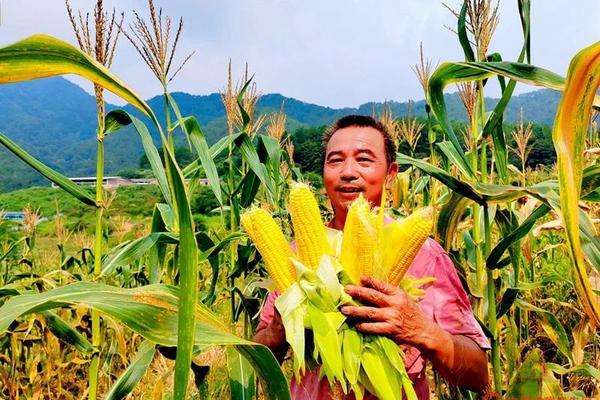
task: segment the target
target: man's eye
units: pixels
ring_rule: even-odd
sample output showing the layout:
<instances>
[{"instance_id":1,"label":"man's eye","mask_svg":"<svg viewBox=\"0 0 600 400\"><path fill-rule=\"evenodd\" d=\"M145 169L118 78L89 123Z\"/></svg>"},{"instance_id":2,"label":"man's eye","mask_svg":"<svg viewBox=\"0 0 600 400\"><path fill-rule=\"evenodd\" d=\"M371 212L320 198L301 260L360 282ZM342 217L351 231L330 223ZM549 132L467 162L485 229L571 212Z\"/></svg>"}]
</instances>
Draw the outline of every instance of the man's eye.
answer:
<instances>
[{"instance_id":1,"label":"man's eye","mask_svg":"<svg viewBox=\"0 0 600 400\"><path fill-rule=\"evenodd\" d=\"M342 159L338 158L333 158L335 159L331 159L330 158L329 163L338 163L342 161Z\"/></svg>"},{"instance_id":2,"label":"man's eye","mask_svg":"<svg viewBox=\"0 0 600 400\"><path fill-rule=\"evenodd\" d=\"M365 157L362 157L358 158L358 161L361 162L369 162L373 161L369 158Z\"/></svg>"}]
</instances>

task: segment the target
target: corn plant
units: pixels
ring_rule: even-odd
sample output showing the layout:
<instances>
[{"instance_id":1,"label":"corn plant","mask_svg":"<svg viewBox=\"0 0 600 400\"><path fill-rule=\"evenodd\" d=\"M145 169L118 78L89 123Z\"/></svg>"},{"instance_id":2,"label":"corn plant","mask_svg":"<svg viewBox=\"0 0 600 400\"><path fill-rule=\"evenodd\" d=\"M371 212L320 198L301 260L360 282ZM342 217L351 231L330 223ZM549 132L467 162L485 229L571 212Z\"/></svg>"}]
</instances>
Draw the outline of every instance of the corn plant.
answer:
<instances>
[{"instance_id":1,"label":"corn plant","mask_svg":"<svg viewBox=\"0 0 600 400\"><path fill-rule=\"evenodd\" d=\"M577 209L581 183L591 180L595 173L592 167L584 171L581 156L594 97L596 73L591 62L584 64L597 54L597 44L583 50L573 60L566 80L554 73L521 62L529 52L529 2L519 2L524 35L524 43L518 63L502 62L498 55L487 56L479 49L476 58L466 31L477 32L472 20L469 29L466 21L474 2L465 1L458 17L458 35L465 52L466 62L444 63L430 76L427 97L432 111L449 141L437 145L463 177L458 179L431 164L402 155L398 156L399 163L411 165L442 182L452 193L440 212L438 227L438 235L449 250L456 235L459 221L466 210L472 209L473 236L467 236L472 241L473 263L477 266L474 280L467 269L466 276L471 291L481 299L476 308L476 315L487 304L486 312L478 314L485 318L492 343L492 365L495 389L499 391L504 388L505 382L500 359L500 333L497 322L515 305L526 314L533 312L542 318L544 328L558 348L574 365L566 332L554 316L517 298L518 294L526 289L521 288L519 276L521 262L520 243L536 222L552 209L564 216L574 281L580 301L593 322L597 317L597 298L590 288L583 258L585 253L595 266L597 242L594 238L594 230L587 215ZM548 181L529 186L509 186L508 179L506 137L501 125L503 113L517 81L563 91L563 99L557 114L553 136L559 160L558 181ZM465 95L467 105L472 105L471 123L472 147L465 152L447 116L443 94L444 87L451 83L461 83L465 89L474 82L479 97L482 93L483 79L498 76L503 92L502 98L490 115L485 117L482 99L473 100L474 95ZM514 214L515 200L526 195L541 202L530 215L521 221ZM540 363L539 354L532 353L513 376L524 376ZM495 173L493 175L486 158L486 137L492 137ZM503 277L510 279L514 288L504 287L502 299L498 302L497 289ZM523 388L515 381L509 392L514 394ZM512 265L512 274L507 276L504 267ZM483 46L487 41L482 42L476 37L474 43ZM498 226L498 234L493 231L492 221ZM494 19L484 16L479 21ZM499 241L494 246L494 237L499 237ZM583 88L587 87L591 92L587 94ZM511 79L507 85L503 78ZM574 118L576 108L579 114ZM509 255L503 258L507 249Z\"/></svg>"},{"instance_id":2,"label":"corn plant","mask_svg":"<svg viewBox=\"0 0 600 400\"><path fill-rule=\"evenodd\" d=\"M111 316L156 344L178 347L176 369L175 398L185 398L187 390L187 380L193 346L216 345L232 345L256 367L270 398L290 398L283 375L273 356L267 349L230 334L227 328L206 308L197 303L197 248L186 185L181 169L176 162L168 142L153 112L142 99L104 67L84 53L57 39L40 34L0 50L0 83L15 82L73 72L111 91L133 105L151 119L159 131L167 165L163 166L146 127L139 119L119 110L107 114L105 121L105 134L112 134L125 125L132 124L139 133L168 207L161 210L172 224L173 233L158 234L137 243L155 243L159 238L176 245L180 287L158 284L132 289L122 289L97 283L82 282L64 286L43 293L18 295L7 301L0 310L0 331L5 332L13 320L25 314L42 311L61 305L84 304L93 309ZM53 182L86 204L96 205L95 199L85 190L32 157L3 134L0 139L6 147ZM130 246L128 256L141 249ZM141 356L135 361L143 364L147 357ZM199 257L206 259L210 254L209 250ZM109 264L104 267L103 275L108 274ZM155 323L160 318L162 324Z\"/></svg>"}]
</instances>

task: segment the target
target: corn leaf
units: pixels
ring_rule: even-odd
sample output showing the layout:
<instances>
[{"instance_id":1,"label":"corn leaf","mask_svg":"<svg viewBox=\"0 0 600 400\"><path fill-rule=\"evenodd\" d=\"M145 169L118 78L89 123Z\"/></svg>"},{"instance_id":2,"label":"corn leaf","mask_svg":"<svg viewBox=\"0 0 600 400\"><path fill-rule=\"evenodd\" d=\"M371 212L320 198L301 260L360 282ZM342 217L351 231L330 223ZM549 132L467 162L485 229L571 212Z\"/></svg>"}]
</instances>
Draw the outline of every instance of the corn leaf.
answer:
<instances>
[{"instance_id":1,"label":"corn leaf","mask_svg":"<svg viewBox=\"0 0 600 400\"><path fill-rule=\"evenodd\" d=\"M373 392L379 399L387 400L402 399L401 388L401 382L395 379L395 373L390 373L393 368L387 361L387 359L381 349L372 342L370 343L365 343L362 355L362 361L361 365L372 385Z\"/></svg>"},{"instance_id":2,"label":"corn leaf","mask_svg":"<svg viewBox=\"0 0 600 400\"><path fill-rule=\"evenodd\" d=\"M186 396L189 377L189 373L194 342L193 338L195 330L196 320L195 316L196 310L195 306L198 296L198 251L196 239L194 233L195 229L187 192L182 173L166 141L163 141L163 148L165 155L169 181L169 187L171 188L173 201L176 206L179 228L179 242L178 251L179 281L180 294L177 343L177 354L175 368L174 397L181 400Z\"/></svg>"},{"instance_id":3,"label":"corn leaf","mask_svg":"<svg viewBox=\"0 0 600 400\"><path fill-rule=\"evenodd\" d=\"M575 374L583 376L590 377L600 382L600 371L596 368L588 364L580 364L568 369L560 365L553 363L547 363L546 366L551 371L560 375L571 374Z\"/></svg>"},{"instance_id":4,"label":"corn leaf","mask_svg":"<svg viewBox=\"0 0 600 400\"><path fill-rule=\"evenodd\" d=\"M229 347L226 352L228 367L228 373L230 389L230 395L232 400L250 400L255 398L256 390L256 378L251 365L242 355L233 348Z\"/></svg>"},{"instance_id":5,"label":"corn leaf","mask_svg":"<svg viewBox=\"0 0 600 400\"><path fill-rule=\"evenodd\" d=\"M535 312L541 317L541 324L543 329L550 339L557 347L557 348L573 365L573 356L566 331L560 322L553 313L545 310L519 299L518 298L515 302L520 309Z\"/></svg>"},{"instance_id":6,"label":"corn leaf","mask_svg":"<svg viewBox=\"0 0 600 400\"><path fill-rule=\"evenodd\" d=\"M497 244L491 252L486 261L486 268L495 269L505 251L512 245L517 242L528 234L538 220L544 216L550 211L550 207L546 204L542 204L535 209L518 228L514 229L511 233L503 237L501 241Z\"/></svg>"},{"instance_id":7,"label":"corn leaf","mask_svg":"<svg viewBox=\"0 0 600 400\"><path fill-rule=\"evenodd\" d=\"M467 61L476 61L474 52L471 46L471 43L467 34L466 21L468 1L464 1L457 19L457 31L460 44L463 50L463 52Z\"/></svg>"},{"instance_id":8,"label":"corn leaf","mask_svg":"<svg viewBox=\"0 0 600 400\"><path fill-rule=\"evenodd\" d=\"M148 235L135 240L124 243L117 247L108 254L108 260L103 264L102 275L109 275L113 273L117 267L128 264L132 261L140 258L150 250L154 246L158 243L172 244L176 244L179 242L178 235L166 232L153 232Z\"/></svg>"},{"instance_id":9,"label":"corn leaf","mask_svg":"<svg viewBox=\"0 0 600 400\"><path fill-rule=\"evenodd\" d=\"M157 149L147 128L142 121L130 114L122 110L115 110L106 115L105 121L107 132L116 131L130 124L132 124L140 137L144 150L150 164L153 174L157 180L160 189L163 196L164 200L171 204L171 199L166 172Z\"/></svg>"},{"instance_id":10,"label":"corn leaf","mask_svg":"<svg viewBox=\"0 0 600 400\"><path fill-rule=\"evenodd\" d=\"M35 158L18 145L11 140L6 136L0 132L0 143L18 157L45 177L83 203L96 207L96 202L93 194L88 191L84 188L74 183L70 179L47 166ZM2 66L0 62L0 75Z\"/></svg>"},{"instance_id":11,"label":"corn leaf","mask_svg":"<svg viewBox=\"0 0 600 400\"><path fill-rule=\"evenodd\" d=\"M408 156L398 153L396 161L400 164L409 164L419 169L425 173L437 179L453 191L481 205L503 203L528 195L535 197L545 202L550 203L558 207L558 198L555 193L558 188L556 181L547 181L528 187L522 187L506 185L488 184L462 181L454 177L447 172L424 161L412 158Z\"/></svg>"},{"instance_id":12,"label":"corn leaf","mask_svg":"<svg viewBox=\"0 0 600 400\"><path fill-rule=\"evenodd\" d=\"M242 133L235 141L236 146L239 148L243 158L247 162L248 166L256 175L265 186L271 195L274 193L274 184L267 171L265 164L262 163L250 138L246 133Z\"/></svg>"},{"instance_id":13,"label":"corn leaf","mask_svg":"<svg viewBox=\"0 0 600 400\"><path fill-rule=\"evenodd\" d=\"M579 201L581 188L583 165L583 148L596 92L600 83L600 41L593 45L580 51L571 61L567 77L566 87L558 107L553 128L553 140L557 154L558 176L560 187L561 214L565 225L569 256L573 267L572 271L578 296L595 326L600 328L600 302L598 296L592 291L587 274L579 230Z\"/></svg>"},{"instance_id":14,"label":"corn leaf","mask_svg":"<svg viewBox=\"0 0 600 400\"><path fill-rule=\"evenodd\" d=\"M437 221L436 238L442 245L447 252L451 249L453 241L456 236L459 224L468 207L472 202L472 200L453 191L450 196L447 202L444 203L439 212Z\"/></svg>"},{"instance_id":15,"label":"corn leaf","mask_svg":"<svg viewBox=\"0 0 600 400\"><path fill-rule=\"evenodd\" d=\"M178 120L175 127L180 126L186 134L186 138L190 141L197 153L209 183L209 185L220 205L223 205L223 202L219 177L215 163L213 158L210 154L210 150L204 134L197 120L194 116L187 117L183 118L175 101L172 96L168 95L168 101L174 110Z\"/></svg>"},{"instance_id":16,"label":"corn leaf","mask_svg":"<svg viewBox=\"0 0 600 400\"><path fill-rule=\"evenodd\" d=\"M79 351L83 354L89 354L93 353L94 349L91 343L75 329L73 328L52 311L45 311L41 313L43 315L50 330L55 336L65 343L73 345Z\"/></svg>"},{"instance_id":17,"label":"corn leaf","mask_svg":"<svg viewBox=\"0 0 600 400\"><path fill-rule=\"evenodd\" d=\"M343 369L343 363L341 349L343 347L337 332L338 325L346 318L340 313L324 313L320 309L309 302L307 309L309 317L311 321L314 336L315 352L319 354L319 359L322 365L322 368L331 385L336 378L345 390L345 383Z\"/></svg>"},{"instance_id":18,"label":"corn leaf","mask_svg":"<svg viewBox=\"0 0 600 400\"><path fill-rule=\"evenodd\" d=\"M560 91L565 89L565 79L559 75L545 69L526 64L510 62L455 62L441 64L431 76L428 83L427 100L431 107L432 111L460 157L469 168L469 176L474 179L475 175L470 166L460 143L451 125L447 112L443 91L448 84L487 79L495 75L501 75L516 81ZM600 107L600 99L597 99L595 105Z\"/></svg>"},{"instance_id":19,"label":"corn leaf","mask_svg":"<svg viewBox=\"0 0 600 400\"><path fill-rule=\"evenodd\" d=\"M222 138L210 147L209 152L211 158L214 159L226 149L228 148L230 144L234 143L235 141L242 133L236 133L238 134L229 135ZM200 159L193 161L183 169L183 174L187 177L192 174L198 170L202 167L202 163Z\"/></svg>"},{"instance_id":20,"label":"corn leaf","mask_svg":"<svg viewBox=\"0 0 600 400\"><path fill-rule=\"evenodd\" d=\"M102 65L80 50L65 42L48 35L38 34L0 49L0 84L25 81L66 74L75 74L87 79L105 88L137 108L148 116L153 117L153 113L149 106L131 89L123 82Z\"/></svg>"},{"instance_id":21,"label":"corn leaf","mask_svg":"<svg viewBox=\"0 0 600 400\"><path fill-rule=\"evenodd\" d=\"M0 307L0 334L5 332L13 321L23 315L45 311L58 307L82 305L98 311L118 320L137 333L154 343L172 347L177 345L178 313L180 300L179 291L176 287L160 284L155 284L132 289L125 289L92 282L79 282L41 293L16 296L10 299ZM196 325L192 343L197 346L232 345L249 360L257 371L265 388L264 393L271 399L290 399L286 380L276 360L270 351L265 347L238 337L230 333L226 325L205 306L196 302L192 305L198 313L195 313Z\"/></svg>"},{"instance_id":22,"label":"corn leaf","mask_svg":"<svg viewBox=\"0 0 600 400\"><path fill-rule=\"evenodd\" d=\"M144 340L141 344L135 357L127 368L113 385L104 399L109 400L125 399L135 388L145 374L154 357L155 351L155 344L148 340Z\"/></svg>"}]
</instances>

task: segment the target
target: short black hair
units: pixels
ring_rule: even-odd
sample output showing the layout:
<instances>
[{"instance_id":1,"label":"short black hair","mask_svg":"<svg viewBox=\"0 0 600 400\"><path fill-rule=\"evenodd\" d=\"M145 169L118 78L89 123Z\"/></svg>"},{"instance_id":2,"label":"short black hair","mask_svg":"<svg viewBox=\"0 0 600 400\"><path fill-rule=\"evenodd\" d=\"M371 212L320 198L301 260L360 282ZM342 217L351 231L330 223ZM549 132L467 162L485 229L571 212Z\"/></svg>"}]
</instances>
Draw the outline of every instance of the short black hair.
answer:
<instances>
[{"instance_id":1,"label":"short black hair","mask_svg":"<svg viewBox=\"0 0 600 400\"><path fill-rule=\"evenodd\" d=\"M348 115L337 120L329 127L325 131L322 138L322 161L324 162L327 145L334 133L341 129L349 127L370 127L375 129L381 133L384 139L385 153L387 164L388 166L395 161L396 155L396 145L390 133L383 123L374 119L373 117L361 115Z\"/></svg>"}]
</instances>

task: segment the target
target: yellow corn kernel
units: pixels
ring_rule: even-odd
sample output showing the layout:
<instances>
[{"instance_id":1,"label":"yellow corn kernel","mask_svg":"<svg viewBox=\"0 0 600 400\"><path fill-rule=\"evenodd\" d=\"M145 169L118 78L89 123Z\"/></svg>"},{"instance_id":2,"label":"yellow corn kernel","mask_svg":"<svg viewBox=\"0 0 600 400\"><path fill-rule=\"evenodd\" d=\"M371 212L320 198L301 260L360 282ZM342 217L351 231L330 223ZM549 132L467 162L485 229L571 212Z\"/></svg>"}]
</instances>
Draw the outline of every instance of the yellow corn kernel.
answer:
<instances>
[{"instance_id":1,"label":"yellow corn kernel","mask_svg":"<svg viewBox=\"0 0 600 400\"><path fill-rule=\"evenodd\" d=\"M268 272L275 284L276 288L282 292L295 282L296 278L296 272L291 260L293 253L280 228L270 214L266 211L260 208L256 208L247 212L241 216L241 224L261 254Z\"/></svg>"},{"instance_id":2,"label":"yellow corn kernel","mask_svg":"<svg viewBox=\"0 0 600 400\"><path fill-rule=\"evenodd\" d=\"M381 245L381 249L383 260L383 270L387 272L387 281L394 286L398 286L401 282L404 275L410 266L417 253L431 232L433 221L433 209L430 207L413 213L405 219L395 221L383 227Z\"/></svg>"},{"instance_id":3,"label":"yellow corn kernel","mask_svg":"<svg viewBox=\"0 0 600 400\"><path fill-rule=\"evenodd\" d=\"M380 268L381 262L379 247L380 225L376 214L372 213L368 201L361 196L351 204L346 218L342 241L342 246L340 260L342 265L353 282L359 283L361 276L372 276L374 272Z\"/></svg>"},{"instance_id":4,"label":"yellow corn kernel","mask_svg":"<svg viewBox=\"0 0 600 400\"><path fill-rule=\"evenodd\" d=\"M289 198L289 209L293 225L296 242L296 251L299 261L307 267L313 270L317 268L323 255L328 255L332 253L327 238L324 225L320 213L317 201L311 190L306 184L300 183L294 183L291 188Z\"/></svg>"}]
</instances>

